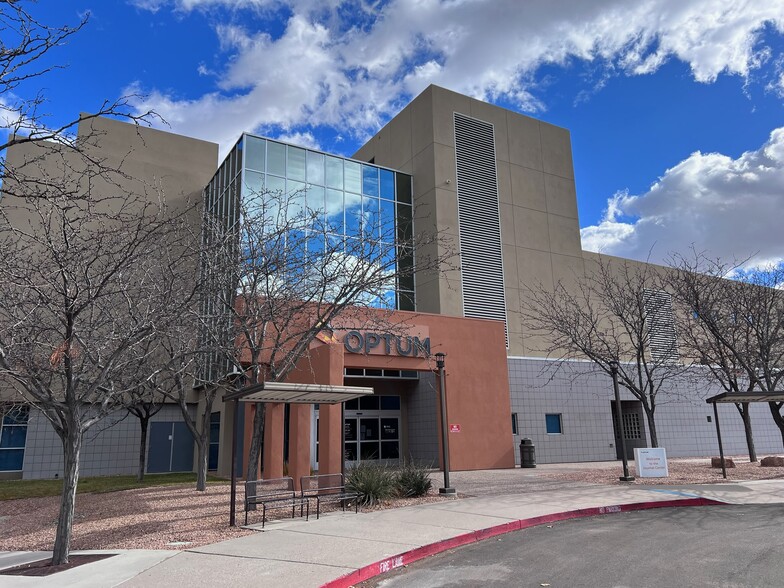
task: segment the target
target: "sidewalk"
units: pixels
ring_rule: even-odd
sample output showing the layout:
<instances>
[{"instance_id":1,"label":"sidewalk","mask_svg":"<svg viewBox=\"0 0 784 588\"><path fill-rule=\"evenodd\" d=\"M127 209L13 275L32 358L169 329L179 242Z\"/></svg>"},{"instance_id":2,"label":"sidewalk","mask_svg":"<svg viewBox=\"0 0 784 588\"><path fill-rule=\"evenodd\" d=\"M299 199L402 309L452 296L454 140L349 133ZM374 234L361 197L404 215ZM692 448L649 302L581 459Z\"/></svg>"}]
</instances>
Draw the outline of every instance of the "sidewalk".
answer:
<instances>
[{"instance_id":1,"label":"sidewalk","mask_svg":"<svg viewBox=\"0 0 784 588\"><path fill-rule=\"evenodd\" d=\"M249 583L258 586L343 586L434 553L499 533L566 518L660 506L695 505L713 501L731 504L761 504L784 503L784 479L710 485L668 486L607 486L555 483L537 478L535 472L518 470L465 472L464 489L461 485L461 472L453 474L452 483L459 491L484 495L404 508L357 514L339 511L306 521L301 519L275 521L267 524L263 532L181 552L127 552L104 561L85 565L45 578L27 578L0 576L0 586L110 586L137 587L178 585L197 586L235 586ZM0 553L0 568L11 566ZM480 478L487 481L481 488L471 481Z\"/></svg>"}]
</instances>

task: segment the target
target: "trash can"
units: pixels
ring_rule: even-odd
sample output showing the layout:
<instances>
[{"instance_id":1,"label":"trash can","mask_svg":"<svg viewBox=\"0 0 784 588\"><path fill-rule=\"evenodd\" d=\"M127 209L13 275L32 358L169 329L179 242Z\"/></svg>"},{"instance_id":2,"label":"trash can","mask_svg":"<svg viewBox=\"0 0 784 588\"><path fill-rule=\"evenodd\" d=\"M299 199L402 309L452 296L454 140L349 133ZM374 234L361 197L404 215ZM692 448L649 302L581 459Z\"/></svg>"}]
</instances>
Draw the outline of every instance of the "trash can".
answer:
<instances>
[{"instance_id":1,"label":"trash can","mask_svg":"<svg viewBox=\"0 0 784 588\"><path fill-rule=\"evenodd\" d=\"M523 438L520 443L521 468L536 468L535 450L535 446L533 442L530 438Z\"/></svg>"}]
</instances>

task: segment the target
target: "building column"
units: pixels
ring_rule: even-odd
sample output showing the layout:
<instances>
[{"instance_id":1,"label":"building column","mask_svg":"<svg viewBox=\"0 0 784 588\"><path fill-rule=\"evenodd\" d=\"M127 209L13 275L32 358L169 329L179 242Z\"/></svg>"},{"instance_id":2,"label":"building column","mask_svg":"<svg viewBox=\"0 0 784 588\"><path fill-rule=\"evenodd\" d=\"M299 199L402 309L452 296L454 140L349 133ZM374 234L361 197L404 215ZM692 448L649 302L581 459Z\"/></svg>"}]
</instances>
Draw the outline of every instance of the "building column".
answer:
<instances>
[{"instance_id":1,"label":"building column","mask_svg":"<svg viewBox=\"0 0 784 588\"><path fill-rule=\"evenodd\" d=\"M283 476L284 419L284 404L280 403L266 403L266 409L264 431L263 456L263 470L262 477L266 479L279 478Z\"/></svg>"},{"instance_id":2,"label":"building column","mask_svg":"<svg viewBox=\"0 0 784 588\"><path fill-rule=\"evenodd\" d=\"M300 477L310 475L311 469L311 422L312 404L291 404L290 409L288 461L288 474L294 479L295 489L300 490Z\"/></svg>"}]
</instances>

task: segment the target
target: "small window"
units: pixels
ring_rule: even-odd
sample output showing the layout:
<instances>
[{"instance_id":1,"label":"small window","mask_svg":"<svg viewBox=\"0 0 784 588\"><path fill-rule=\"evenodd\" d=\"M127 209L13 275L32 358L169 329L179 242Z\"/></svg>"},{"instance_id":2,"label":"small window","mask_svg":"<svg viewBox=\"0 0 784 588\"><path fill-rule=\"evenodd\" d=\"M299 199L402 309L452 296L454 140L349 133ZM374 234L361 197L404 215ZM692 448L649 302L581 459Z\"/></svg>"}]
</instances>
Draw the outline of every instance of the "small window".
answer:
<instances>
[{"instance_id":1,"label":"small window","mask_svg":"<svg viewBox=\"0 0 784 588\"><path fill-rule=\"evenodd\" d=\"M513 435L518 435L518 422L517 413L512 413L511 415L512 431Z\"/></svg>"},{"instance_id":2,"label":"small window","mask_svg":"<svg viewBox=\"0 0 784 588\"><path fill-rule=\"evenodd\" d=\"M549 434L562 434L562 414L545 414L546 422L546 432Z\"/></svg>"}]
</instances>

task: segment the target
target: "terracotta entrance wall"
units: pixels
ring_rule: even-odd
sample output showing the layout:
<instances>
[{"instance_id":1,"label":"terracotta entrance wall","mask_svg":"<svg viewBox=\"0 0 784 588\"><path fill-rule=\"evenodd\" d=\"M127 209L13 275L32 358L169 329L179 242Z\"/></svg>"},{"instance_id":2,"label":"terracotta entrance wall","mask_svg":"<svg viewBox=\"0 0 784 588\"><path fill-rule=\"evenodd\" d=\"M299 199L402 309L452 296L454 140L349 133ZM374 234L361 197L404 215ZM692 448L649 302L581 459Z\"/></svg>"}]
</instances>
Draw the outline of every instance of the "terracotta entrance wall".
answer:
<instances>
[{"instance_id":1,"label":"terracotta entrance wall","mask_svg":"<svg viewBox=\"0 0 784 588\"><path fill-rule=\"evenodd\" d=\"M448 423L460 425L460 433L449 433L450 467L455 470L506 468L514 467L514 458L509 387L504 325L498 321L461 318L419 313L396 312L395 321L411 325L410 333L421 338L429 336L431 353L445 352ZM372 354L344 352L344 368L394 369L436 371L435 358L401 357L395 354L395 346L391 345L391 354L386 356L383 343L375 347ZM336 331L336 337L342 342L343 333Z\"/></svg>"},{"instance_id":2,"label":"terracotta entrance wall","mask_svg":"<svg viewBox=\"0 0 784 588\"><path fill-rule=\"evenodd\" d=\"M419 313L395 312L396 333L405 333L407 329L400 324L410 325L409 333L421 340L429 337L431 354L445 352L448 424L459 425L459 432L449 432L450 466L452 470L470 470L514 467L514 457L507 361L503 322L461 318ZM391 345L388 356L384 344L376 346L370 354L348 352L344 344L344 332L336 330L333 337L316 342L289 377L289 381L302 383L343 384L343 368L399 369L436 372L435 357L397 356L397 345ZM340 406L320 406L319 467L321 473L341 472L342 463ZM290 422L289 455L289 472L294 478L308 473L310 437L309 406L295 409L296 417ZM277 474L282 465L283 438L276 434L274 439L265 439L264 463L269 472ZM441 439L440 412L434 416L439 428L439 444ZM268 429L277 433L283 422L277 423ZM251 431L246 427L247 444ZM357 329L364 337L365 331Z\"/></svg>"}]
</instances>

